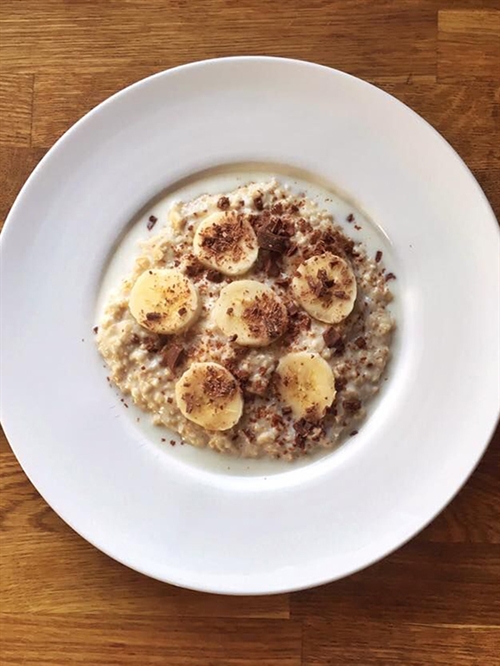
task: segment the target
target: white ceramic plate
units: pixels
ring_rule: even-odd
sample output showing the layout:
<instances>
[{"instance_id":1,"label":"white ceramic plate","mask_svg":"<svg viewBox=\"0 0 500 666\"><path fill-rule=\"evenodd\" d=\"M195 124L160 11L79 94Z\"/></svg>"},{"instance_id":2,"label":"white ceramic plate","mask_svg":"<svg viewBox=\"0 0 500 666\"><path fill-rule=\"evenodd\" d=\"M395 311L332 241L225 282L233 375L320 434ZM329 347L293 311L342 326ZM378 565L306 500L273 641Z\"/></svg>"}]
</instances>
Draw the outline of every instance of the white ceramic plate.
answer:
<instances>
[{"instance_id":1,"label":"white ceramic plate","mask_svg":"<svg viewBox=\"0 0 500 666\"><path fill-rule=\"evenodd\" d=\"M493 213L471 173L447 143L417 115L390 96L350 75L304 62L264 58L233 58L192 64L153 76L112 97L81 120L58 142L32 174L11 211L2 239L2 418L10 443L28 476L52 508L83 537L119 561L150 576L182 586L221 593L270 593L303 588L345 576L379 559L414 535L443 508L469 476L485 449L498 415L499 237ZM179 452L187 446L163 450L145 431L139 430L110 389L91 334L100 282L114 247L139 211L161 192L186 178L220 165L263 163L271 170L300 169L354 197L388 237L398 286L398 338L388 381L362 432L330 455L291 468L225 468Z\"/></svg>"}]
</instances>

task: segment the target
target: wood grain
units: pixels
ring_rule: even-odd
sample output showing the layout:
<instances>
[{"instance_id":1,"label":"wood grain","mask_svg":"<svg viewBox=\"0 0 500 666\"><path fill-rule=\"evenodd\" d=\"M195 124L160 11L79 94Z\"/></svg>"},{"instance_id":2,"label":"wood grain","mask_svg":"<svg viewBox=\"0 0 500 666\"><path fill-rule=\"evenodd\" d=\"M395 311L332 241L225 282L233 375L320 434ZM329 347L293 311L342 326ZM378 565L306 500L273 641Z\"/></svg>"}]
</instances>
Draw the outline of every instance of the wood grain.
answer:
<instances>
[{"instance_id":1,"label":"wood grain","mask_svg":"<svg viewBox=\"0 0 500 666\"><path fill-rule=\"evenodd\" d=\"M220 620L209 618L184 620L180 618L172 618L165 622L162 618L146 617L105 619L105 627L100 617L32 614L0 614L0 627L9 637L9 643L2 655L2 665L20 664L27 666L60 666L68 664L119 666L169 665L174 666L217 666L224 663L233 666L300 666L301 635L302 631L300 624L294 621L272 620ZM268 634L269 640L263 641L262 636Z\"/></svg>"},{"instance_id":2,"label":"wood grain","mask_svg":"<svg viewBox=\"0 0 500 666\"><path fill-rule=\"evenodd\" d=\"M13 146L29 146L31 135L31 119L34 76L30 74L4 74L0 79L0 118L8 118L8 122L0 122L0 145L5 144Z\"/></svg>"},{"instance_id":3,"label":"wood grain","mask_svg":"<svg viewBox=\"0 0 500 666\"><path fill-rule=\"evenodd\" d=\"M44 502L26 478L0 430L0 664L43 666L157 664L169 666L228 665L324 666L328 665L383 666L500 666L500 433L499 429L475 473L448 508L416 538L378 564L343 581L291 595L247 598L198 594L150 580L107 558L75 534ZM46 151L69 126L107 96L142 77L188 61L223 55L260 53L310 59L371 80L413 108L439 130L467 162L500 217L500 0L373 0L319 0L278 3L255 0L1 0L0 15L0 225L5 218L21 186Z\"/></svg>"},{"instance_id":4,"label":"wood grain","mask_svg":"<svg viewBox=\"0 0 500 666\"><path fill-rule=\"evenodd\" d=\"M401 549L381 562L345 580L294 595L291 604L292 617L317 618L355 617L357 622L363 623L374 620L390 623L463 624L497 626L500 615L500 598L497 593L500 582L500 544L461 544L421 543L415 541Z\"/></svg>"},{"instance_id":5,"label":"wood grain","mask_svg":"<svg viewBox=\"0 0 500 666\"><path fill-rule=\"evenodd\" d=\"M336 621L312 620L305 623L304 633L303 666L343 665L348 666L419 666L430 664L437 666L499 666L500 660L496 647L500 638L500 632L498 627L471 626L442 624L443 625L386 623L374 621L364 625L361 632L354 617L349 621L344 620ZM344 649L349 644L349 650Z\"/></svg>"},{"instance_id":6,"label":"wood grain","mask_svg":"<svg viewBox=\"0 0 500 666\"><path fill-rule=\"evenodd\" d=\"M165 2L154 0L100 0L66 2L47 0L41 3L37 0L3 0L0 6L0 67L22 71L68 71L68 55L74 68L100 72L116 67L168 67L202 58L239 54L265 54L316 60L365 76L382 75L406 77L410 70L415 75L435 75L435 57L437 34L435 3L425 0L406 0L402 3L385 0L364 3L360 0L313 0L309 2L269 3L258 0L246 0L240 3L233 0L172 0Z\"/></svg>"},{"instance_id":7,"label":"wood grain","mask_svg":"<svg viewBox=\"0 0 500 666\"><path fill-rule=\"evenodd\" d=\"M458 10L440 10L438 17L438 80L469 79L475 80L480 79L490 80L498 76L500 69L500 12L496 10Z\"/></svg>"}]
</instances>

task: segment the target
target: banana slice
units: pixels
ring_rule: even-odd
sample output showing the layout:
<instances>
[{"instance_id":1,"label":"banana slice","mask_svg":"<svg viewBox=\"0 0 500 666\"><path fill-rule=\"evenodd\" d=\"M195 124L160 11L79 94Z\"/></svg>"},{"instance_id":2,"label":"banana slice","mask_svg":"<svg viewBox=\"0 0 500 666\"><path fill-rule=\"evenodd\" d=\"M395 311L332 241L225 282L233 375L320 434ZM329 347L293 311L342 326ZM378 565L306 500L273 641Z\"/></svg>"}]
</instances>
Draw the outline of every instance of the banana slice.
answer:
<instances>
[{"instance_id":1,"label":"banana slice","mask_svg":"<svg viewBox=\"0 0 500 666\"><path fill-rule=\"evenodd\" d=\"M150 269L141 274L132 287L129 300L129 308L133 316L142 327L155 333L164 334L178 333L188 328L195 320L199 311L199 301L196 289L190 280L177 269Z\"/></svg>"},{"instance_id":2,"label":"banana slice","mask_svg":"<svg viewBox=\"0 0 500 666\"><path fill-rule=\"evenodd\" d=\"M258 245L255 233L249 222L241 215L234 211L213 213L200 222L195 232L193 243L193 249L195 254L204 265L217 270L226 275L233 276L240 275L248 271L257 259L258 253Z\"/></svg>"},{"instance_id":3,"label":"banana slice","mask_svg":"<svg viewBox=\"0 0 500 666\"><path fill-rule=\"evenodd\" d=\"M288 317L286 307L276 293L269 287L259 282L251 280L239 280L233 282L222 289L213 310L214 321L224 334L232 338L238 345L257 347L266 346L283 334L288 324Z\"/></svg>"},{"instance_id":4,"label":"banana slice","mask_svg":"<svg viewBox=\"0 0 500 666\"><path fill-rule=\"evenodd\" d=\"M333 324L341 321L349 315L353 308L357 293L356 279L350 266L345 260L331 253L326 253L322 255L311 257L298 267L297 274L292 281L292 288L299 303L311 316L320 321Z\"/></svg>"},{"instance_id":5,"label":"banana slice","mask_svg":"<svg viewBox=\"0 0 500 666\"><path fill-rule=\"evenodd\" d=\"M323 417L327 408L331 406L336 394L334 374L329 364L318 354L303 351L290 353L281 358L276 371L277 375L277 386L281 398L286 405L291 408L295 419L307 418L311 420Z\"/></svg>"},{"instance_id":6,"label":"banana slice","mask_svg":"<svg viewBox=\"0 0 500 666\"><path fill-rule=\"evenodd\" d=\"M214 362L192 363L175 386L175 397L178 408L186 418L208 430L219 431L224 431L229 429L237 423L241 417L243 409L243 398L237 381L231 373L224 367Z\"/></svg>"}]
</instances>

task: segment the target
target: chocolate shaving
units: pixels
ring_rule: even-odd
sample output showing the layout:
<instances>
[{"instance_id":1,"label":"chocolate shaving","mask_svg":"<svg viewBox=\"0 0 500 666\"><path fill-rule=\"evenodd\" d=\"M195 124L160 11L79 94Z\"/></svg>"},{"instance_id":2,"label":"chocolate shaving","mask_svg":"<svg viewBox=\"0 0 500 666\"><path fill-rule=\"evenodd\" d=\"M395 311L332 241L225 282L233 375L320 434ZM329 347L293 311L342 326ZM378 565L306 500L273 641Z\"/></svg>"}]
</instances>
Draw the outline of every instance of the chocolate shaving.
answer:
<instances>
[{"instance_id":1,"label":"chocolate shaving","mask_svg":"<svg viewBox=\"0 0 500 666\"><path fill-rule=\"evenodd\" d=\"M381 250L377 250L375 257L375 262L378 263L381 261L383 254Z\"/></svg>"},{"instance_id":2,"label":"chocolate shaving","mask_svg":"<svg viewBox=\"0 0 500 666\"><path fill-rule=\"evenodd\" d=\"M288 287L289 286L291 282L291 278L287 276L282 276L284 277L279 277L275 280L276 284L284 287Z\"/></svg>"},{"instance_id":3,"label":"chocolate shaving","mask_svg":"<svg viewBox=\"0 0 500 666\"><path fill-rule=\"evenodd\" d=\"M250 376L249 372L240 368L240 360L236 357L234 357L224 361L224 365L229 372L239 381L242 386L249 380Z\"/></svg>"},{"instance_id":4,"label":"chocolate shaving","mask_svg":"<svg viewBox=\"0 0 500 666\"><path fill-rule=\"evenodd\" d=\"M345 350L345 343L343 339L338 342L338 344L334 345L334 354L335 356L339 356L343 354Z\"/></svg>"},{"instance_id":5,"label":"chocolate shaving","mask_svg":"<svg viewBox=\"0 0 500 666\"><path fill-rule=\"evenodd\" d=\"M259 267L265 272L268 277L278 277L281 272L281 256L279 253L268 250L263 249L259 249L258 262Z\"/></svg>"},{"instance_id":6,"label":"chocolate shaving","mask_svg":"<svg viewBox=\"0 0 500 666\"><path fill-rule=\"evenodd\" d=\"M188 414L192 412L196 405L196 401L194 395L190 393L184 393L184 399L186 406L186 411ZM185 383L184 388L188 387Z\"/></svg>"},{"instance_id":7,"label":"chocolate shaving","mask_svg":"<svg viewBox=\"0 0 500 666\"><path fill-rule=\"evenodd\" d=\"M335 354L342 354L345 348L345 344L343 339L339 332L335 328L331 327L323 331L323 338L325 343L327 347L335 349Z\"/></svg>"},{"instance_id":8,"label":"chocolate shaving","mask_svg":"<svg viewBox=\"0 0 500 666\"><path fill-rule=\"evenodd\" d=\"M354 254L354 241L331 229L329 229L323 232L321 239L316 246L309 246L307 249L308 256L315 256L323 254L328 251L336 255L340 255L344 254L350 256Z\"/></svg>"},{"instance_id":9,"label":"chocolate shaving","mask_svg":"<svg viewBox=\"0 0 500 666\"><path fill-rule=\"evenodd\" d=\"M331 230L327 230L323 232L322 240L327 246L332 245L336 243L337 237L333 231Z\"/></svg>"},{"instance_id":10,"label":"chocolate shaving","mask_svg":"<svg viewBox=\"0 0 500 666\"><path fill-rule=\"evenodd\" d=\"M323 332L323 338L326 346L330 348L335 346L342 339L340 334L332 327L330 327Z\"/></svg>"},{"instance_id":11,"label":"chocolate shaving","mask_svg":"<svg viewBox=\"0 0 500 666\"><path fill-rule=\"evenodd\" d=\"M257 196L259 197L254 198L254 205L257 210L262 211L264 207L263 202L262 196Z\"/></svg>"},{"instance_id":12,"label":"chocolate shaving","mask_svg":"<svg viewBox=\"0 0 500 666\"><path fill-rule=\"evenodd\" d=\"M163 367L167 367L173 372L177 366L181 363L185 354L185 351L182 345L177 343L173 343L169 345L164 350L162 355L161 364Z\"/></svg>"},{"instance_id":13,"label":"chocolate shaving","mask_svg":"<svg viewBox=\"0 0 500 666\"><path fill-rule=\"evenodd\" d=\"M331 298L331 291L330 291L335 284L335 280L327 278L329 277L325 269L321 269L317 271L316 281L308 279L309 285L315 294L319 298ZM334 296L338 292L334 292Z\"/></svg>"},{"instance_id":14,"label":"chocolate shaving","mask_svg":"<svg viewBox=\"0 0 500 666\"><path fill-rule=\"evenodd\" d=\"M257 232L257 239L259 247L265 249L282 254L289 248L289 240L286 236L282 236L272 232L267 229L261 227Z\"/></svg>"},{"instance_id":15,"label":"chocolate shaving","mask_svg":"<svg viewBox=\"0 0 500 666\"><path fill-rule=\"evenodd\" d=\"M158 220L158 218L153 215L151 215L148 220L147 227L148 230L152 230Z\"/></svg>"},{"instance_id":16,"label":"chocolate shaving","mask_svg":"<svg viewBox=\"0 0 500 666\"><path fill-rule=\"evenodd\" d=\"M304 312L297 310L289 319L289 325L288 332L290 337L293 338L298 335L303 331L309 330L311 326L311 318Z\"/></svg>"},{"instance_id":17,"label":"chocolate shaving","mask_svg":"<svg viewBox=\"0 0 500 666\"><path fill-rule=\"evenodd\" d=\"M203 391L211 398L216 398L230 396L237 390L237 383L234 377L228 377L226 372L216 367L211 366L207 368L207 372L203 382Z\"/></svg>"},{"instance_id":18,"label":"chocolate shaving","mask_svg":"<svg viewBox=\"0 0 500 666\"><path fill-rule=\"evenodd\" d=\"M353 214L351 213L346 217L348 218L346 218L348 222L352 223L353 222L355 218Z\"/></svg>"},{"instance_id":19,"label":"chocolate shaving","mask_svg":"<svg viewBox=\"0 0 500 666\"><path fill-rule=\"evenodd\" d=\"M334 417L337 416L337 406L334 404L331 405L331 406L327 408L327 414Z\"/></svg>"},{"instance_id":20,"label":"chocolate shaving","mask_svg":"<svg viewBox=\"0 0 500 666\"><path fill-rule=\"evenodd\" d=\"M262 378L252 382L246 382L244 386L244 391L246 395L253 396L257 396L264 397L266 394L269 386L270 380L266 378Z\"/></svg>"},{"instance_id":21,"label":"chocolate shaving","mask_svg":"<svg viewBox=\"0 0 500 666\"><path fill-rule=\"evenodd\" d=\"M295 232L295 227L294 223L290 219L278 216L272 216L267 223L268 231L281 236L286 236L291 237Z\"/></svg>"},{"instance_id":22,"label":"chocolate shaving","mask_svg":"<svg viewBox=\"0 0 500 666\"><path fill-rule=\"evenodd\" d=\"M296 433L295 443L300 448L305 448L306 441L307 439L318 440L324 433L324 428L322 424L318 422L317 409L313 407L309 409L308 418L303 418L294 423L294 429Z\"/></svg>"},{"instance_id":23,"label":"chocolate shaving","mask_svg":"<svg viewBox=\"0 0 500 666\"><path fill-rule=\"evenodd\" d=\"M394 273L390 272L386 275L385 280L387 281L396 279L396 275Z\"/></svg>"},{"instance_id":24,"label":"chocolate shaving","mask_svg":"<svg viewBox=\"0 0 500 666\"><path fill-rule=\"evenodd\" d=\"M185 267L185 272L188 277L193 277L198 275L202 273L206 268L198 260L194 259Z\"/></svg>"},{"instance_id":25,"label":"chocolate shaving","mask_svg":"<svg viewBox=\"0 0 500 666\"><path fill-rule=\"evenodd\" d=\"M322 282L318 280L311 277L312 276L307 276L306 280L311 290L314 294L316 297L320 297L322 294L323 287Z\"/></svg>"},{"instance_id":26,"label":"chocolate shaving","mask_svg":"<svg viewBox=\"0 0 500 666\"><path fill-rule=\"evenodd\" d=\"M229 259L236 261L240 260L243 252L242 243L250 244L253 236L253 231L242 215L231 214L227 214L225 219L213 225L210 234L204 237L201 244L209 255L221 256L225 256Z\"/></svg>"},{"instance_id":27,"label":"chocolate shaving","mask_svg":"<svg viewBox=\"0 0 500 666\"><path fill-rule=\"evenodd\" d=\"M226 210L228 209L230 205L230 201L228 197L224 196L223 196L221 197L220 197L217 203L217 207L222 210Z\"/></svg>"},{"instance_id":28,"label":"chocolate shaving","mask_svg":"<svg viewBox=\"0 0 500 666\"><path fill-rule=\"evenodd\" d=\"M346 238L342 238L340 239L339 240L340 246L342 250L346 255L351 256L351 255L355 254L354 249L354 245L355 245L353 240Z\"/></svg>"},{"instance_id":29,"label":"chocolate shaving","mask_svg":"<svg viewBox=\"0 0 500 666\"><path fill-rule=\"evenodd\" d=\"M360 336L354 340L355 345L360 349L366 349L367 345L366 340L364 337Z\"/></svg>"},{"instance_id":30,"label":"chocolate shaving","mask_svg":"<svg viewBox=\"0 0 500 666\"><path fill-rule=\"evenodd\" d=\"M346 387L347 383L347 379L339 376L340 377L335 377L335 388L336 392L340 392L341 391Z\"/></svg>"},{"instance_id":31,"label":"chocolate shaving","mask_svg":"<svg viewBox=\"0 0 500 666\"><path fill-rule=\"evenodd\" d=\"M310 222L309 222L304 218L303 217L298 220L299 231L300 229L301 233L306 234L311 233L311 232L313 228Z\"/></svg>"},{"instance_id":32,"label":"chocolate shaving","mask_svg":"<svg viewBox=\"0 0 500 666\"><path fill-rule=\"evenodd\" d=\"M206 274L207 280L208 280L214 283L220 283L222 282L224 278L223 274L218 271L214 269L209 269Z\"/></svg>"},{"instance_id":33,"label":"chocolate shaving","mask_svg":"<svg viewBox=\"0 0 500 666\"><path fill-rule=\"evenodd\" d=\"M93 326L93 330L94 334L97 334L98 332L98 326L95 326L94 328Z\"/></svg>"},{"instance_id":34,"label":"chocolate shaving","mask_svg":"<svg viewBox=\"0 0 500 666\"><path fill-rule=\"evenodd\" d=\"M360 410L361 408L361 402L359 399L355 398L351 398L343 401L342 404L344 408L345 411L350 413L354 413Z\"/></svg>"},{"instance_id":35,"label":"chocolate shaving","mask_svg":"<svg viewBox=\"0 0 500 666\"><path fill-rule=\"evenodd\" d=\"M280 302L276 298L264 293L255 298L252 305L248 306L243 310L242 317L251 333L260 337L267 337L272 340L280 336L286 328L288 321L287 313Z\"/></svg>"},{"instance_id":36,"label":"chocolate shaving","mask_svg":"<svg viewBox=\"0 0 500 666\"><path fill-rule=\"evenodd\" d=\"M161 347L158 339L150 338L145 338L147 339L143 340L143 344L146 350L150 353L155 353L159 351Z\"/></svg>"},{"instance_id":37,"label":"chocolate shaving","mask_svg":"<svg viewBox=\"0 0 500 666\"><path fill-rule=\"evenodd\" d=\"M314 422L306 419L302 418L295 422L293 427L296 433L301 436L307 436L311 431L314 427Z\"/></svg>"},{"instance_id":38,"label":"chocolate shaving","mask_svg":"<svg viewBox=\"0 0 500 666\"><path fill-rule=\"evenodd\" d=\"M149 321L158 321L162 318L162 314L157 312L150 312L146 314L146 320Z\"/></svg>"}]
</instances>

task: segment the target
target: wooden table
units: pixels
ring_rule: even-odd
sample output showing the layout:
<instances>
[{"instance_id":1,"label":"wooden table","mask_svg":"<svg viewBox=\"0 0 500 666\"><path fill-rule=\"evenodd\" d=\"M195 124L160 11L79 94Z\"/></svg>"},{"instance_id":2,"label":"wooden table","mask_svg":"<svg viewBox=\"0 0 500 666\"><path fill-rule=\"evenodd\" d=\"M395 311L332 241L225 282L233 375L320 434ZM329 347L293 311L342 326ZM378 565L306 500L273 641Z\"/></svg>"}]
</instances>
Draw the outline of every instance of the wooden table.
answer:
<instances>
[{"instance_id":1,"label":"wooden table","mask_svg":"<svg viewBox=\"0 0 500 666\"><path fill-rule=\"evenodd\" d=\"M44 666L156 664L182 666L229 664L271 666L366 665L465 665L494 666L500 664L500 440L499 432L472 478L447 510L415 539L382 562L346 580L301 593L261 598L231 598L192 593L147 579L109 559L80 538L53 513L26 479L4 438L0 439L1 479L0 663ZM260 0L0 0L0 220L4 220L23 182L49 147L80 116L115 91L147 75L192 60L235 54L269 54L308 59L348 71L378 85L414 108L449 140L473 171L500 217L500 0L290 0L281 3Z\"/></svg>"}]
</instances>

